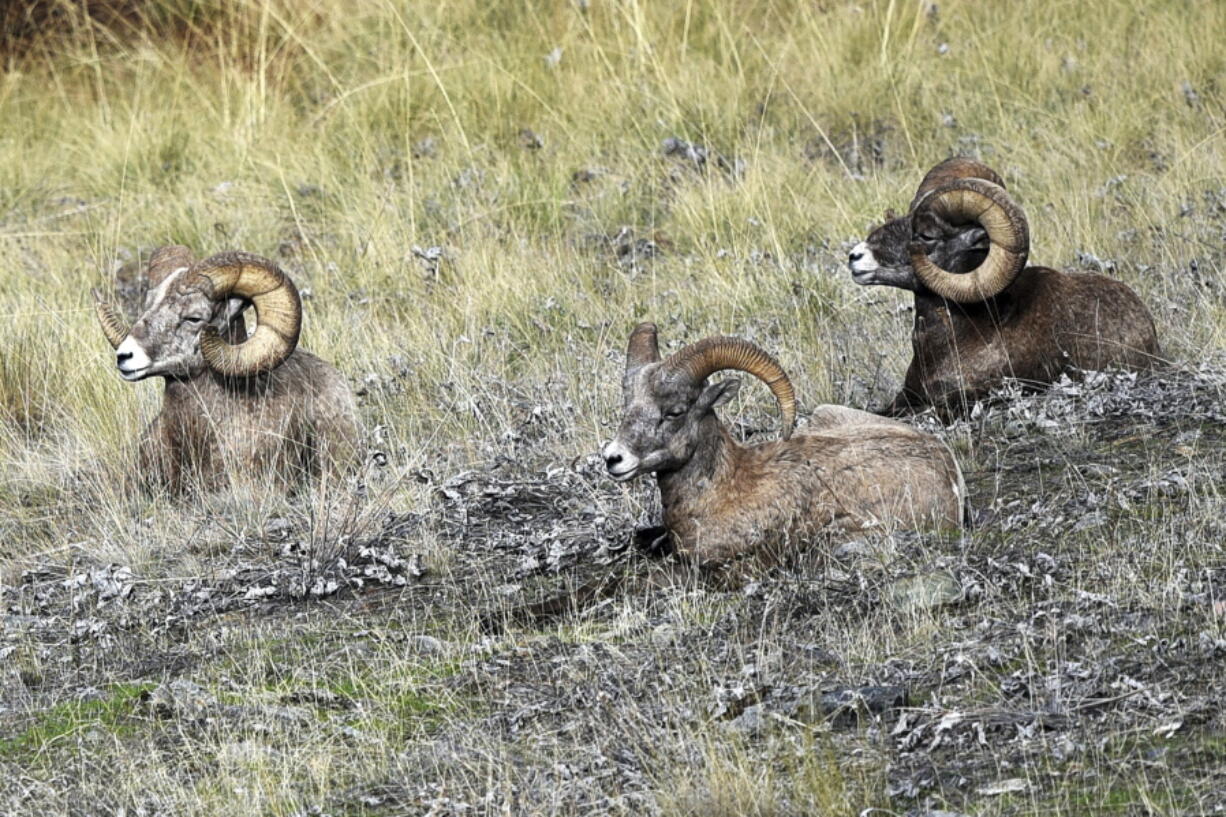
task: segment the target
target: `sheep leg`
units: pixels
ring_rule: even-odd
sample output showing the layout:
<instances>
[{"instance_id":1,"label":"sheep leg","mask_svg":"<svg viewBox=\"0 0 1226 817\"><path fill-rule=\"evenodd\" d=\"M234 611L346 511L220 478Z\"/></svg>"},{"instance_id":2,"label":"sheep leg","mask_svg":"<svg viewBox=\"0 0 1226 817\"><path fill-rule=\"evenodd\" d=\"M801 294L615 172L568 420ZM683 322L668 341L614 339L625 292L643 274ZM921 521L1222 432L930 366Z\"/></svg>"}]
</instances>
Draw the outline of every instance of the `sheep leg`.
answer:
<instances>
[{"instance_id":1,"label":"sheep leg","mask_svg":"<svg viewBox=\"0 0 1226 817\"><path fill-rule=\"evenodd\" d=\"M892 417L908 416L922 410L923 404L910 392L904 388L894 398L890 403L876 412L879 416Z\"/></svg>"}]
</instances>

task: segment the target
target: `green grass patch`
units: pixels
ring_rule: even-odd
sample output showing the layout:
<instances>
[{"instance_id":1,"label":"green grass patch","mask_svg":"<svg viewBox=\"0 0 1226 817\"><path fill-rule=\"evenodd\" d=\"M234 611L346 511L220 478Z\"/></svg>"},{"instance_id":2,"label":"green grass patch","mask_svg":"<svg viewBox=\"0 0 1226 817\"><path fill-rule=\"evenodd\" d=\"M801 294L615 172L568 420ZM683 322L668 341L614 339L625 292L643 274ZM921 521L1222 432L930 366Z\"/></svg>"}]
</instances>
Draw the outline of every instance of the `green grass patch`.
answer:
<instances>
[{"instance_id":1,"label":"green grass patch","mask_svg":"<svg viewBox=\"0 0 1226 817\"><path fill-rule=\"evenodd\" d=\"M155 688L153 683L130 683L108 685L102 698L63 702L33 716L33 722L21 731L0 738L0 756L10 760L29 762L48 762L61 751L74 746L76 739L90 730L98 730L116 737L133 733L142 719L134 714L141 697Z\"/></svg>"}]
</instances>

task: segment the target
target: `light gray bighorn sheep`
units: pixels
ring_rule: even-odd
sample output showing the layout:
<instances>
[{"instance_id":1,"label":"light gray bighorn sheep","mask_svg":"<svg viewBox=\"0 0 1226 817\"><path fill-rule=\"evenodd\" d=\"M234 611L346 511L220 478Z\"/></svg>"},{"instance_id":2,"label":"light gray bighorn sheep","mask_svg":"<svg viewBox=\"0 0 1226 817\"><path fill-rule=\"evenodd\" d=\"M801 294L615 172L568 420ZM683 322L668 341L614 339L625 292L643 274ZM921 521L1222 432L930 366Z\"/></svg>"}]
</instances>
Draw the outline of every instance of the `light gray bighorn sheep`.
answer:
<instances>
[{"instance_id":1,"label":"light gray bighorn sheep","mask_svg":"<svg viewBox=\"0 0 1226 817\"><path fill-rule=\"evenodd\" d=\"M143 312L129 328L96 289L93 293L102 329L115 351L119 373L127 382L160 376L165 382L161 411L145 431L138 446L142 478L176 493L195 488L212 489L232 479L272 480L285 488L309 476L340 475L355 462L360 432L354 398L343 376L329 364L297 346L303 313L298 293L290 278L271 261L245 252L225 252L197 262L185 246L165 246L153 252L147 267L148 289ZM243 313L248 306L254 307L256 327L248 338Z\"/></svg>"},{"instance_id":2,"label":"light gray bighorn sheep","mask_svg":"<svg viewBox=\"0 0 1226 817\"><path fill-rule=\"evenodd\" d=\"M779 364L760 348L742 339L715 336L690 345L661 361L655 324L643 323L630 336L623 384L624 412L618 433L602 450L608 474L619 482L654 472L663 505L663 521L678 554L700 565L716 565L744 556L775 558L817 535L841 536L866 529L949 527L962 525L965 489L959 466L948 447L935 437L897 421L839 406L818 406L803 432L792 436L797 406L792 385ZM709 384L709 376L726 369L743 371L761 380L771 389L781 409L782 440L751 446L738 444L715 413L740 387L737 378Z\"/></svg>"}]
</instances>

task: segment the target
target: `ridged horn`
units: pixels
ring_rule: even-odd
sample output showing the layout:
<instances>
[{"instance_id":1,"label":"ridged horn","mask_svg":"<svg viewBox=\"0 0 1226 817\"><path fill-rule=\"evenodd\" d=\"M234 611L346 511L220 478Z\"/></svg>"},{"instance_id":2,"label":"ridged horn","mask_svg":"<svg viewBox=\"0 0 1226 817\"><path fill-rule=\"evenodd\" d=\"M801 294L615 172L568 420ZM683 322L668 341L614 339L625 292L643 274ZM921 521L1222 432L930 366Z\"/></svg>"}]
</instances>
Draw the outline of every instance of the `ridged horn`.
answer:
<instances>
[{"instance_id":1,"label":"ridged horn","mask_svg":"<svg viewBox=\"0 0 1226 817\"><path fill-rule=\"evenodd\" d=\"M657 327L655 323L645 322L637 325L630 335L626 356L626 372L644 365L660 361L657 334Z\"/></svg>"},{"instance_id":2,"label":"ridged horn","mask_svg":"<svg viewBox=\"0 0 1226 817\"><path fill-rule=\"evenodd\" d=\"M95 303L96 311L103 331L112 348L117 348L127 336L129 332L117 310L108 302L104 298L102 293L95 287L91 290Z\"/></svg>"},{"instance_id":3,"label":"ridged horn","mask_svg":"<svg viewBox=\"0 0 1226 817\"><path fill-rule=\"evenodd\" d=\"M988 166L974 159L967 157L955 157L943 161L934 166L923 178L907 211L912 212L926 195L940 187L964 178L976 178L988 181L1002 188L1006 187L1002 178Z\"/></svg>"},{"instance_id":4,"label":"ridged horn","mask_svg":"<svg viewBox=\"0 0 1226 817\"><path fill-rule=\"evenodd\" d=\"M146 267L146 275L149 287L154 288L158 287L167 277L178 269L189 268L196 262L190 249L182 245L165 245L154 250L151 254Z\"/></svg>"},{"instance_id":5,"label":"ridged horn","mask_svg":"<svg viewBox=\"0 0 1226 817\"><path fill-rule=\"evenodd\" d=\"M977 269L965 274L953 274L939 267L927 257L922 244L912 241L909 250L912 265L920 282L939 296L961 303L977 302L997 295L1014 281L1026 264L1029 246L1027 221L1023 212L1002 187L992 182L976 178L963 178L936 189L918 205L913 218L929 211L949 223L977 222L986 230L990 243L989 255Z\"/></svg>"},{"instance_id":6,"label":"ridged horn","mask_svg":"<svg viewBox=\"0 0 1226 817\"><path fill-rule=\"evenodd\" d=\"M270 260L249 253L233 251L215 255L201 262L192 269L192 277L203 280L214 300L238 296L251 301L255 311L257 324L254 332L244 343L233 345L224 342L215 327L206 327L201 336L201 352L207 364L222 375L240 377L270 371L284 362L296 347L301 330L302 310L298 291L288 276Z\"/></svg>"},{"instance_id":7,"label":"ridged horn","mask_svg":"<svg viewBox=\"0 0 1226 817\"><path fill-rule=\"evenodd\" d=\"M670 357L664 364L675 371L685 373L695 383L700 383L717 371L732 369L746 372L758 378L769 387L779 404L783 439L788 439L794 430L796 415L796 400L793 387L786 373L773 357L750 341L729 337L711 337L685 347Z\"/></svg>"}]
</instances>

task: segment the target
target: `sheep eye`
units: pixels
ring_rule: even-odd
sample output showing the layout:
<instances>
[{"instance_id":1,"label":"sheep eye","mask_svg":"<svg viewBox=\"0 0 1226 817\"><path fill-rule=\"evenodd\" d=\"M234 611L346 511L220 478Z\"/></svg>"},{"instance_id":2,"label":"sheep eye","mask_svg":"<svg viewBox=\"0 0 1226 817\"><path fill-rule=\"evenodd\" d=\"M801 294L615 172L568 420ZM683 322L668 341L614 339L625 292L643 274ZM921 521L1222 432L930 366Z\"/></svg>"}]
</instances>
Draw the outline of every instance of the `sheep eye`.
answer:
<instances>
[{"instance_id":1,"label":"sheep eye","mask_svg":"<svg viewBox=\"0 0 1226 817\"><path fill-rule=\"evenodd\" d=\"M184 318L184 322L190 325L198 325L203 323L204 319L200 317L189 316Z\"/></svg>"},{"instance_id":2,"label":"sheep eye","mask_svg":"<svg viewBox=\"0 0 1226 817\"><path fill-rule=\"evenodd\" d=\"M682 407L674 407L676 408L669 409L666 413L666 417L672 418L676 418L681 416L686 413L686 408Z\"/></svg>"}]
</instances>

